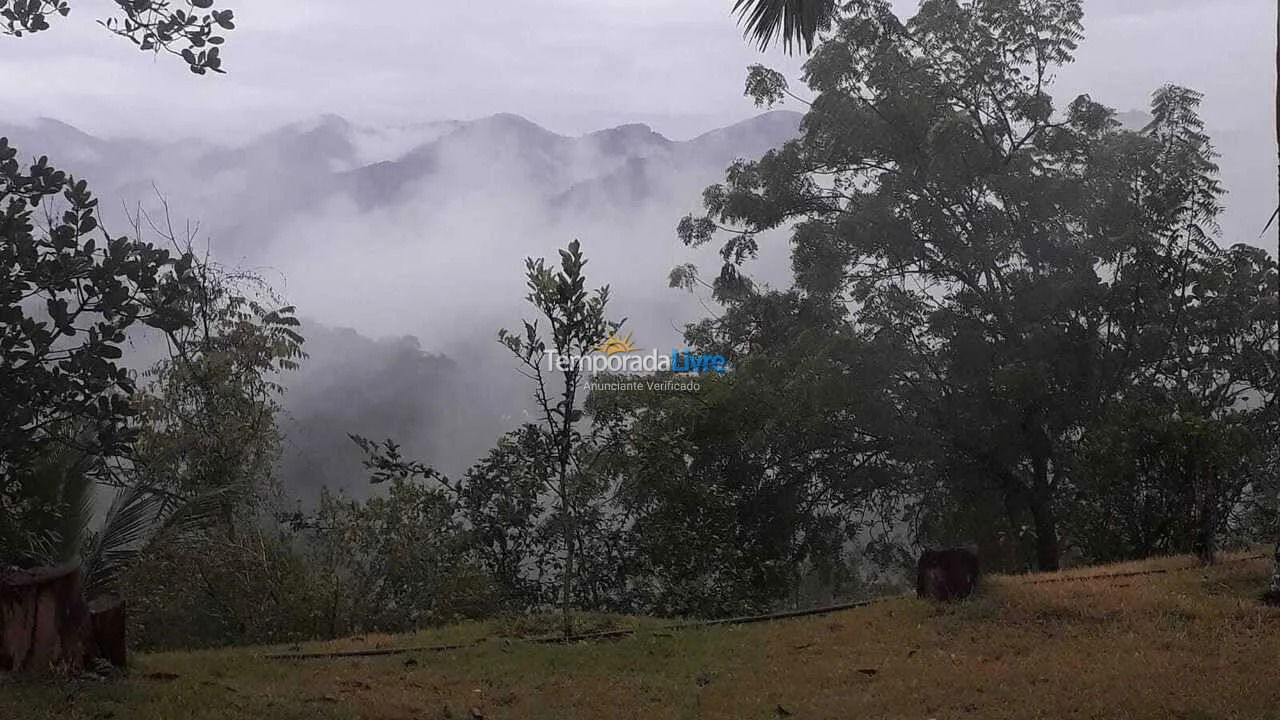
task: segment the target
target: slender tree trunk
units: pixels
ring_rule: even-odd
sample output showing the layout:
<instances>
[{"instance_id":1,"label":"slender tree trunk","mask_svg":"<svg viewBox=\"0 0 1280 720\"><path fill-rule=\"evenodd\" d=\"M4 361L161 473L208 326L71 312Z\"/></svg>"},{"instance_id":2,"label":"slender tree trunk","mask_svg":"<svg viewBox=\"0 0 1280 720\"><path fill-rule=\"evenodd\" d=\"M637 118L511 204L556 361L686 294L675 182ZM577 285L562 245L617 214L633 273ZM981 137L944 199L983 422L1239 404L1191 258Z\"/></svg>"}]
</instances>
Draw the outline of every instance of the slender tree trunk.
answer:
<instances>
[{"instance_id":1,"label":"slender tree trunk","mask_svg":"<svg viewBox=\"0 0 1280 720\"><path fill-rule=\"evenodd\" d=\"M571 610L573 585L575 567L575 525L573 521L566 480L562 475L560 483L563 506L564 537L566 552L566 559L562 582L562 629L564 637L570 637L573 633Z\"/></svg>"},{"instance_id":2,"label":"slender tree trunk","mask_svg":"<svg viewBox=\"0 0 1280 720\"><path fill-rule=\"evenodd\" d=\"M1276 94L1276 123L1278 187L1280 189L1280 10L1277 11L1276 81L1277 85ZM1268 591L1264 597L1270 603L1280 605L1280 537L1278 537L1274 560L1273 573ZM1280 224L1280 207L1278 207L1276 221ZM1280 324L1280 317L1276 320Z\"/></svg>"},{"instance_id":3,"label":"slender tree trunk","mask_svg":"<svg viewBox=\"0 0 1280 720\"><path fill-rule=\"evenodd\" d=\"M1186 455L1184 470L1193 494L1193 530L1192 547L1199 560L1206 566L1213 565L1216 559L1217 507L1218 503L1216 471L1201 440L1198 436L1194 441L1189 443L1185 449Z\"/></svg>"},{"instance_id":4,"label":"slender tree trunk","mask_svg":"<svg viewBox=\"0 0 1280 720\"><path fill-rule=\"evenodd\" d=\"M994 472L1000 483L999 487L1011 533L1008 546L1004 552L1009 559L1010 569L1025 570L1029 569L1028 558L1028 545L1021 530L1023 508L1031 509L1033 513L1033 522L1037 522L1037 539L1039 535L1039 522L1034 513L1036 504L1033 489L1028 489L1022 478L1016 476L1012 471L993 465Z\"/></svg>"},{"instance_id":5,"label":"slender tree trunk","mask_svg":"<svg viewBox=\"0 0 1280 720\"><path fill-rule=\"evenodd\" d=\"M1053 508L1052 487L1049 480L1047 456L1038 456L1033 458L1034 479L1029 502L1036 533L1036 556L1038 569L1043 572L1055 571L1059 569L1059 542L1056 527L1056 516Z\"/></svg>"},{"instance_id":6,"label":"slender tree trunk","mask_svg":"<svg viewBox=\"0 0 1280 720\"><path fill-rule=\"evenodd\" d=\"M566 553L562 592L562 631L565 638L573 634L571 610L573 594L576 555L575 550L577 529L569 485L569 467L572 457L574 411L576 404L577 372L565 374L565 394L564 398L565 414L563 418L562 437L559 443L558 468Z\"/></svg>"},{"instance_id":7,"label":"slender tree trunk","mask_svg":"<svg viewBox=\"0 0 1280 720\"><path fill-rule=\"evenodd\" d=\"M1216 483L1210 471L1202 473L1202 477L1197 484L1197 490L1200 495L1198 499L1198 525L1195 546L1196 553L1201 562L1206 566L1213 565L1216 561L1217 550L1216 539L1218 520L1216 489Z\"/></svg>"},{"instance_id":8,"label":"slender tree trunk","mask_svg":"<svg viewBox=\"0 0 1280 720\"><path fill-rule=\"evenodd\" d=\"M999 554L1004 565L1003 570L1014 571L1025 571L1026 564L1025 542L1019 530L1020 526L1021 506L1007 487L1001 492L1009 533L1000 544Z\"/></svg>"},{"instance_id":9,"label":"slender tree trunk","mask_svg":"<svg viewBox=\"0 0 1280 720\"><path fill-rule=\"evenodd\" d=\"M1280 540L1277 544L1274 557L1274 568L1269 587L1262 599L1269 604L1280 606Z\"/></svg>"}]
</instances>

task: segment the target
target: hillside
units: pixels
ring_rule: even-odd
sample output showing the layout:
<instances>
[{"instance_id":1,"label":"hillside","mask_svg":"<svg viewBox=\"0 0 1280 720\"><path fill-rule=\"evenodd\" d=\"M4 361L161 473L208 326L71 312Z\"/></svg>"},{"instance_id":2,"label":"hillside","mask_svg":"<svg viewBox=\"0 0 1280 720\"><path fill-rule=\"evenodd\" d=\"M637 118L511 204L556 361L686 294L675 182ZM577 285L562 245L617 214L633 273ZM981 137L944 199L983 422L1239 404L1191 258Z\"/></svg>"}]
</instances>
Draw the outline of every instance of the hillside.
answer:
<instances>
[{"instance_id":1,"label":"hillside","mask_svg":"<svg viewBox=\"0 0 1280 720\"><path fill-rule=\"evenodd\" d=\"M1275 678L1280 655L1280 611L1261 607L1253 600L1267 573L1267 561L1240 555L1204 572L1187 556L1038 576L988 578L980 597L959 605L941 608L911 598L887 600L864 608L766 623L673 631L656 630L655 621L633 621L639 629L632 637L564 646L497 639L499 625L462 625L414 636L355 639L305 647L314 651L479 643L456 650L383 656L296 661L268 660L264 648L141 656L126 680L86 681L62 687L24 682L0 688L0 718L125 718L142 720L180 718L646 718L1187 718L1280 718L1280 685ZM1120 573L1117 577L1080 579L1102 573Z\"/></svg>"}]
</instances>

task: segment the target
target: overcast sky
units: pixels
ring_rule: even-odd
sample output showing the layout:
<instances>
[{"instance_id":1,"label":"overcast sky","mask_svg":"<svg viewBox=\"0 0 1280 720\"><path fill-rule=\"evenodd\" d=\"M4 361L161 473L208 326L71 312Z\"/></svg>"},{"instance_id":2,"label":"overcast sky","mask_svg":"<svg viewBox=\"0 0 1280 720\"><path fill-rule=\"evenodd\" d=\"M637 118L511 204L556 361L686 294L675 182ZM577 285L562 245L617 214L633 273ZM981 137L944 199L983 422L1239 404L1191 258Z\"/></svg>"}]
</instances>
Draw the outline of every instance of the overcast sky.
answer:
<instances>
[{"instance_id":1,"label":"overcast sky","mask_svg":"<svg viewBox=\"0 0 1280 720\"><path fill-rule=\"evenodd\" d=\"M357 3L346 0L242 0L231 2L240 23L225 47L228 75L202 78L190 75L176 59L143 56L93 22L113 4L104 0L78 0L71 15L50 31L23 39L0 38L0 96L10 120L45 114L103 133L150 125L166 133L240 133L308 115L331 112L367 121L467 118L499 112L517 112L561 132L580 132L628 121L644 121L678 138L748 116L754 108L741 94L745 66L762 58L743 38L728 10L732 0L490 0L486 2L432 3L410 0ZM1274 0L1087 0L1087 41L1061 90L1087 90L1122 109L1142 105L1151 89L1168 80L1190 85L1209 94L1207 113L1213 122L1267 125L1274 53ZM795 76L800 62L772 52L763 60ZM898 2L904 13L915 3Z\"/></svg>"},{"instance_id":2,"label":"overcast sky","mask_svg":"<svg viewBox=\"0 0 1280 720\"><path fill-rule=\"evenodd\" d=\"M114 4L106 0L78 0L70 18L58 20L53 30L23 39L0 38L0 120L21 120L45 114L101 134L199 135L214 138L240 137L289 121L328 112L371 123L477 117L498 112L517 112L556 131L573 134L627 122L645 122L677 140L748 117L756 111L742 93L745 65L763 61L796 78L800 61L773 52L763 57L745 42L729 10L732 0L490 0L486 2L432 3L410 0L357 3L350 0L240 0L232 2L240 27L230 35L224 51L228 75L196 78L176 58L144 56L93 22ZM1167 81L1191 86L1207 94L1204 115L1215 132L1232 134L1223 165L1227 181L1236 184L1274 181L1272 136L1275 0L1086 0L1086 42L1055 92L1061 105L1081 91L1123 110L1143 107L1152 89ZM916 3L898 0L900 12L909 12Z\"/></svg>"}]
</instances>

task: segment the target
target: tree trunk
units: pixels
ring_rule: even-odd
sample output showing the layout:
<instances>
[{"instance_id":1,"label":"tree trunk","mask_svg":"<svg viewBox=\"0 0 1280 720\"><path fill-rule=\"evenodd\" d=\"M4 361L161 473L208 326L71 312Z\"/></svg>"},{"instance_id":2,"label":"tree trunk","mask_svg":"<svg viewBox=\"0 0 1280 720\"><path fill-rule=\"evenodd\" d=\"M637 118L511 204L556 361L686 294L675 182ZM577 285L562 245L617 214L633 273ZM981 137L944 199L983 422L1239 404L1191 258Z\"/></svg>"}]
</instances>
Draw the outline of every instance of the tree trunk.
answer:
<instances>
[{"instance_id":1,"label":"tree trunk","mask_svg":"<svg viewBox=\"0 0 1280 720\"><path fill-rule=\"evenodd\" d=\"M1022 525L1023 507L1021 500L1024 494L1016 491L1017 485L1006 478L1001 493L1008 525L1008 534L1001 546L1002 570L1014 572L1024 572L1029 569L1026 539L1020 529Z\"/></svg>"},{"instance_id":2,"label":"tree trunk","mask_svg":"<svg viewBox=\"0 0 1280 720\"><path fill-rule=\"evenodd\" d=\"M563 512L563 519L565 526L566 559L562 585L562 630L565 638L570 637L573 633L571 610L573 585L575 565L575 546L576 524L573 520L566 479L561 479L561 493L564 505Z\"/></svg>"},{"instance_id":3,"label":"tree trunk","mask_svg":"<svg viewBox=\"0 0 1280 720\"><path fill-rule=\"evenodd\" d=\"M576 391L579 379L577 370L564 373L565 388L562 406L565 410L557 444L558 481L564 526L564 539L566 552L564 572L562 582L562 629L565 639L573 635L571 610L575 568L575 548L577 536L577 525L569 483L569 474L573 451L574 436L573 429L576 404Z\"/></svg>"},{"instance_id":4,"label":"tree trunk","mask_svg":"<svg viewBox=\"0 0 1280 720\"><path fill-rule=\"evenodd\" d=\"M1059 570L1059 543L1056 528L1056 519L1053 507L1052 489L1048 475L1048 458L1044 456L1033 457L1034 478L1029 501L1030 509L1035 525L1035 537L1037 566L1042 573Z\"/></svg>"},{"instance_id":5,"label":"tree trunk","mask_svg":"<svg viewBox=\"0 0 1280 720\"><path fill-rule=\"evenodd\" d=\"M1206 566L1210 566L1216 563L1217 549L1216 543L1218 520L1216 490L1216 484L1207 472L1200 482L1196 483L1197 491L1200 496L1197 500L1197 530L1194 547L1198 559Z\"/></svg>"},{"instance_id":6,"label":"tree trunk","mask_svg":"<svg viewBox=\"0 0 1280 720\"><path fill-rule=\"evenodd\" d=\"M84 647L89 628L88 610L84 600L81 573L77 564L59 567L9 571L0 578L0 669L11 671L36 671L54 668L75 672L83 668L85 656Z\"/></svg>"},{"instance_id":7,"label":"tree trunk","mask_svg":"<svg viewBox=\"0 0 1280 720\"><path fill-rule=\"evenodd\" d=\"M1274 605L1280 605L1280 538L1278 538L1274 561L1273 573L1268 590L1263 596L1265 601ZM1277 12L1276 68L1277 78L1276 101L1276 134L1278 157L1280 162L1280 11ZM1277 207L1275 221L1280 224L1280 207ZM1278 187L1280 187L1280 164L1278 164ZM1280 324L1280 317L1276 320Z\"/></svg>"},{"instance_id":8,"label":"tree trunk","mask_svg":"<svg viewBox=\"0 0 1280 720\"><path fill-rule=\"evenodd\" d=\"M1264 594L1263 599L1268 604L1280 606L1280 542L1277 542L1276 551L1275 550L1273 572L1268 591Z\"/></svg>"}]
</instances>

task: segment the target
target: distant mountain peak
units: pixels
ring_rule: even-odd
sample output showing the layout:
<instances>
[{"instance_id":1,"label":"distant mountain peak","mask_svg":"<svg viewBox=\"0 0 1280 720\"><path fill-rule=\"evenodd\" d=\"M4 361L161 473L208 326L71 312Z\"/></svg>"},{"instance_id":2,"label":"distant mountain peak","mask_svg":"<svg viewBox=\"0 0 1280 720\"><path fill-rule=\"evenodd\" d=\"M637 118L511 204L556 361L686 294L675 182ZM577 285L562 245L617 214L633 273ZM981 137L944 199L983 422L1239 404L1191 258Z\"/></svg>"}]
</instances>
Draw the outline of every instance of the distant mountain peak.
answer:
<instances>
[{"instance_id":1,"label":"distant mountain peak","mask_svg":"<svg viewBox=\"0 0 1280 720\"><path fill-rule=\"evenodd\" d=\"M643 154L650 148L665 148L671 145L672 141L654 130L648 125L640 123L631 123L589 133L583 139L595 145L608 154L628 154L636 152Z\"/></svg>"},{"instance_id":2,"label":"distant mountain peak","mask_svg":"<svg viewBox=\"0 0 1280 720\"><path fill-rule=\"evenodd\" d=\"M480 119L496 122L507 122L519 124L536 125L536 123L521 115L515 113L505 112L500 112Z\"/></svg>"},{"instance_id":3,"label":"distant mountain peak","mask_svg":"<svg viewBox=\"0 0 1280 720\"><path fill-rule=\"evenodd\" d=\"M590 135L600 135L611 134L634 137L645 137L651 135L660 135L648 125L643 123L628 123L600 130L590 133Z\"/></svg>"},{"instance_id":4,"label":"distant mountain peak","mask_svg":"<svg viewBox=\"0 0 1280 720\"><path fill-rule=\"evenodd\" d=\"M533 129L550 134L556 134L533 121L519 114L503 112L483 117L466 124L471 125L482 125L528 129Z\"/></svg>"},{"instance_id":5,"label":"distant mountain peak","mask_svg":"<svg viewBox=\"0 0 1280 720\"><path fill-rule=\"evenodd\" d=\"M84 132L70 124L60 120L46 116L39 116L34 121L34 125L41 126L56 127L58 128L74 130L78 132Z\"/></svg>"},{"instance_id":6,"label":"distant mountain peak","mask_svg":"<svg viewBox=\"0 0 1280 720\"><path fill-rule=\"evenodd\" d=\"M798 128L804 116L801 112L786 110L771 110L727 126L709 131L694 138L692 142L721 135L738 134L754 131L771 131L780 128Z\"/></svg>"},{"instance_id":7,"label":"distant mountain peak","mask_svg":"<svg viewBox=\"0 0 1280 720\"><path fill-rule=\"evenodd\" d=\"M35 119L30 127L35 130L59 135L64 137L68 136L83 140L97 141L97 138L75 126L57 119L42 116Z\"/></svg>"},{"instance_id":8,"label":"distant mountain peak","mask_svg":"<svg viewBox=\"0 0 1280 720\"><path fill-rule=\"evenodd\" d=\"M286 126L280 129L287 133L295 133L301 135L310 135L314 134L338 137L344 137L352 133L354 127L352 123L342 116L331 113L324 113L309 120Z\"/></svg>"},{"instance_id":9,"label":"distant mountain peak","mask_svg":"<svg viewBox=\"0 0 1280 720\"><path fill-rule=\"evenodd\" d=\"M332 113L324 113L317 120L317 126L338 129L350 129L352 126L348 120L340 115Z\"/></svg>"}]
</instances>

